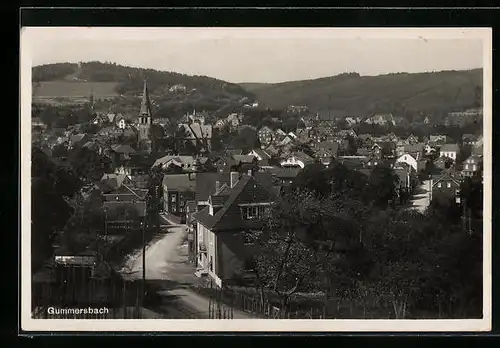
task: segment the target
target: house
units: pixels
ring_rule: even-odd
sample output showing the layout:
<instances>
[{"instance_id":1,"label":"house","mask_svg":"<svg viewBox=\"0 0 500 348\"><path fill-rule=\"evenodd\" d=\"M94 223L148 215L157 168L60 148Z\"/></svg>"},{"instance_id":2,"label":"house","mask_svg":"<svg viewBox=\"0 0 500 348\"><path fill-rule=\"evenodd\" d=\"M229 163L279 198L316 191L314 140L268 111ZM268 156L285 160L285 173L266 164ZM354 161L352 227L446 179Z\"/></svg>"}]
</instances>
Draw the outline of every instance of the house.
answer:
<instances>
[{"instance_id":1,"label":"house","mask_svg":"<svg viewBox=\"0 0 500 348\"><path fill-rule=\"evenodd\" d=\"M430 155L436 151L436 148L431 145L430 143L426 143L424 147L424 154L426 155Z\"/></svg>"},{"instance_id":2,"label":"house","mask_svg":"<svg viewBox=\"0 0 500 348\"><path fill-rule=\"evenodd\" d=\"M365 122L366 123L370 124L374 124L382 126L388 126L390 125L395 126L395 121L393 115L389 113L390 114L376 114L368 118Z\"/></svg>"},{"instance_id":3,"label":"house","mask_svg":"<svg viewBox=\"0 0 500 348\"><path fill-rule=\"evenodd\" d=\"M275 146L271 145L265 148L266 153L267 153L273 157L278 156L280 151Z\"/></svg>"},{"instance_id":4,"label":"house","mask_svg":"<svg viewBox=\"0 0 500 348\"><path fill-rule=\"evenodd\" d=\"M267 165L269 160L270 158L271 160L271 155L266 152L265 150L261 149L254 149L247 155L255 157L257 160L259 165Z\"/></svg>"},{"instance_id":5,"label":"house","mask_svg":"<svg viewBox=\"0 0 500 348\"><path fill-rule=\"evenodd\" d=\"M147 189L142 189L134 187L130 184L124 182L116 189L103 194L104 198L103 206L106 213L108 230L124 228L138 229L146 216L146 210L147 206L146 201Z\"/></svg>"},{"instance_id":6,"label":"house","mask_svg":"<svg viewBox=\"0 0 500 348\"><path fill-rule=\"evenodd\" d=\"M350 169L351 169L355 170L364 168L366 163L368 162L370 158L366 156L361 156L355 155L353 156L339 156L337 160L337 161Z\"/></svg>"},{"instance_id":7,"label":"house","mask_svg":"<svg viewBox=\"0 0 500 348\"><path fill-rule=\"evenodd\" d=\"M72 148L74 148L84 144L84 143L88 141L89 137L87 134L83 133L78 133L80 134L75 134L70 136L69 139L69 146Z\"/></svg>"},{"instance_id":8,"label":"house","mask_svg":"<svg viewBox=\"0 0 500 348\"><path fill-rule=\"evenodd\" d=\"M397 136L393 133L392 132L390 133L386 136L386 141L389 142L396 143L400 140L398 136Z\"/></svg>"},{"instance_id":9,"label":"house","mask_svg":"<svg viewBox=\"0 0 500 348\"><path fill-rule=\"evenodd\" d=\"M296 136L292 133L293 135L288 134L279 142L278 146L284 146L288 144L294 143Z\"/></svg>"},{"instance_id":10,"label":"house","mask_svg":"<svg viewBox=\"0 0 500 348\"><path fill-rule=\"evenodd\" d=\"M223 184L216 182L208 198L208 206L199 211L194 217L197 223L198 254L198 267L209 275L219 287L229 284L236 279L243 279L252 266L251 260L255 252L254 246L245 232L258 231L264 227L264 219L275 199L275 195L271 188L264 185L252 175L231 172L229 183Z\"/></svg>"},{"instance_id":11,"label":"house","mask_svg":"<svg viewBox=\"0 0 500 348\"><path fill-rule=\"evenodd\" d=\"M183 139L191 142L195 146L201 146L203 150L210 151L211 149L212 129L212 125L206 125L198 123L194 123L188 124L182 123L184 124L179 124L179 129L183 129L185 133L185 137Z\"/></svg>"},{"instance_id":12,"label":"house","mask_svg":"<svg viewBox=\"0 0 500 348\"><path fill-rule=\"evenodd\" d=\"M191 200L186 202L186 224L188 231L187 235L188 243L188 261L196 265L197 263L197 244L196 221L194 217L197 212L197 208L196 201Z\"/></svg>"},{"instance_id":13,"label":"house","mask_svg":"<svg viewBox=\"0 0 500 348\"><path fill-rule=\"evenodd\" d=\"M124 184L128 185L132 185L132 180L126 175L124 174L104 173L99 182L96 183L96 186L104 193L110 193L114 190L116 190Z\"/></svg>"},{"instance_id":14,"label":"house","mask_svg":"<svg viewBox=\"0 0 500 348\"><path fill-rule=\"evenodd\" d=\"M297 167L304 168L305 166L314 162L314 158L302 152L297 152L293 154L292 154L281 161L280 164L283 167Z\"/></svg>"},{"instance_id":15,"label":"house","mask_svg":"<svg viewBox=\"0 0 500 348\"><path fill-rule=\"evenodd\" d=\"M402 155L396 159L396 163L404 163L406 164L414 170L415 172L419 170L418 165L417 159L413 157L410 153L407 153Z\"/></svg>"},{"instance_id":16,"label":"house","mask_svg":"<svg viewBox=\"0 0 500 348\"><path fill-rule=\"evenodd\" d=\"M343 120L347 123L348 126L352 126L358 123L359 123L359 118L351 117L347 117Z\"/></svg>"},{"instance_id":17,"label":"house","mask_svg":"<svg viewBox=\"0 0 500 348\"><path fill-rule=\"evenodd\" d=\"M357 138L357 136L356 132L352 129L341 129L343 130L339 130L336 134L340 139L346 139L349 137Z\"/></svg>"},{"instance_id":18,"label":"house","mask_svg":"<svg viewBox=\"0 0 500 348\"><path fill-rule=\"evenodd\" d=\"M477 173L482 173L483 158L482 156L476 155L471 155L463 162L462 169L462 176L467 177L471 177L475 175Z\"/></svg>"},{"instance_id":19,"label":"house","mask_svg":"<svg viewBox=\"0 0 500 348\"><path fill-rule=\"evenodd\" d=\"M412 134L411 134L403 141L407 144L410 145L414 145L418 143L418 137L417 137Z\"/></svg>"},{"instance_id":20,"label":"house","mask_svg":"<svg viewBox=\"0 0 500 348\"><path fill-rule=\"evenodd\" d=\"M429 124L430 123L430 119L429 116L426 116L423 121L424 124Z\"/></svg>"},{"instance_id":21,"label":"house","mask_svg":"<svg viewBox=\"0 0 500 348\"><path fill-rule=\"evenodd\" d=\"M324 155L328 154L329 156L327 157L332 157L336 158L338 156L339 144L336 142L331 142L325 141L317 144L316 146L317 152L316 150L315 155L317 158L322 158L327 156Z\"/></svg>"},{"instance_id":22,"label":"house","mask_svg":"<svg viewBox=\"0 0 500 348\"><path fill-rule=\"evenodd\" d=\"M128 145L116 144L114 144L110 146L110 156L112 160L115 165L124 161L130 160L132 155L137 152L130 146Z\"/></svg>"},{"instance_id":23,"label":"house","mask_svg":"<svg viewBox=\"0 0 500 348\"><path fill-rule=\"evenodd\" d=\"M160 158L155 161L152 167L159 167L164 170L165 170L172 166L176 166L184 171L194 171L197 169L195 163L195 157L191 156L178 156L168 155Z\"/></svg>"},{"instance_id":24,"label":"house","mask_svg":"<svg viewBox=\"0 0 500 348\"><path fill-rule=\"evenodd\" d=\"M440 157L446 157L451 159L454 161L456 160L458 152L459 152L459 146L456 144L444 144L440 149Z\"/></svg>"},{"instance_id":25,"label":"house","mask_svg":"<svg viewBox=\"0 0 500 348\"><path fill-rule=\"evenodd\" d=\"M430 135L429 140L429 142L436 146L440 146L447 143L447 142L451 140L446 135L442 135L441 134L437 135Z\"/></svg>"},{"instance_id":26,"label":"house","mask_svg":"<svg viewBox=\"0 0 500 348\"><path fill-rule=\"evenodd\" d=\"M474 146L476 146L478 142L478 137L472 134L463 134L462 139L462 141L463 145Z\"/></svg>"},{"instance_id":27,"label":"house","mask_svg":"<svg viewBox=\"0 0 500 348\"><path fill-rule=\"evenodd\" d=\"M448 163L449 160L450 162L450 159L446 157L441 157L437 159L433 162L435 168L436 168L440 171L447 169Z\"/></svg>"},{"instance_id":28,"label":"house","mask_svg":"<svg viewBox=\"0 0 500 348\"><path fill-rule=\"evenodd\" d=\"M217 120L214 126L214 128L221 129L226 125L226 119L220 119L218 120Z\"/></svg>"},{"instance_id":29,"label":"house","mask_svg":"<svg viewBox=\"0 0 500 348\"><path fill-rule=\"evenodd\" d=\"M115 123L118 128L123 130L124 129L125 129L127 124L125 118L122 116L120 115L115 118Z\"/></svg>"},{"instance_id":30,"label":"house","mask_svg":"<svg viewBox=\"0 0 500 348\"><path fill-rule=\"evenodd\" d=\"M437 198L459 198L460 181L451 168L445 171L439 175L433 176L432 183L431 200Z\"/></svg>"},{"instance_id":31,"label":"house","mask_svg":"<svg viewBox=\"0 0 500 348\"><path fill-rule=\"evenodd\" d=\"M196 185L196 173L188 173L184 174L164 174L162 183L163 191L163 207L164 211L175 215L185 215L186 211L186 202L195 199Z\"/></svg>"},{"instance_id":32,"label":"house","mask_svg":"<svg viewBox=\"0 0 500 348\"><path fill-rule=\"evenodd\" d=\"M445 120L445 125L450 126L458 126L462 127L474 123L479 123L482 121L483 111L481 107L476 109L471 109L463 111L449 113Z\"/></svg>"},{"instance_id":33,"label":"house","mask_svg":"<svg viewBox=\"0 0 500 348\"><path fill-rule=\"evenodd\" d=\"M406 143L403 147L403 153L398 155L408 154L412 156L416 161L418 161L423 157L423 153L425 148L425 144L423 143L418 143L411 145Z\"/></svg>"},{"instance_id":34,"label":"house","mask_svg":"<svg viewBox=\"0 0 500 348\"><path fill-rule=\"evenodd\" d=\"M260 128L257 134L258 134L259 141L261 145L262 146L266 147L270 145L272 143L273 139L274 132L268 127L266 126L264 126Z\"/></svg>"},{"instance_id":35,"label":"house","mask_svg":"<svg viewBox=\"0 0 500 348\"><path fill-rule=\"evenodd\" d=\"M232 113L230 114L229 114L226 120L225 124L228 124L232 130L234 130L238 129L239 126L241 122L240 123L240 118L238 113Z\"/></svg>"}]
</instances>

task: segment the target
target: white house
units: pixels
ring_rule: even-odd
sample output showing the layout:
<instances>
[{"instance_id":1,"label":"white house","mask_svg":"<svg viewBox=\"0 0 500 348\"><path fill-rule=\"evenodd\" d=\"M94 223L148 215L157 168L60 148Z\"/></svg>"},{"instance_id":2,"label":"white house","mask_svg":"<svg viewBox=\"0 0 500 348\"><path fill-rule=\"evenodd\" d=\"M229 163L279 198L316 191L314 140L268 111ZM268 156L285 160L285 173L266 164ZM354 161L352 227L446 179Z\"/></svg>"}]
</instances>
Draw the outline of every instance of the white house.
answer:
<instances>
[{"instance_id":1,"label":"white house","mask_svg":"<svg viewBox=\"0 0 500 348\"><path fill-rule=\"evenodd\" d=\"M453 160L456 160L458 152L459 152L459 148L457 144L444 144L440 149L440 157L445 157L449 158Z\"/></svg>"},{"instance_id":2,"label":"white house","mask_svg":"<svg viewBox=\"0 0 500 348\"><path fill-rule=\"evenodd\" d=\"M418 167L417 161L414 157L409 154L403 154L403 155L399 157L396 161L396 163L405 163L415 170L416 172Z\"/></svg>"}]
</instances>

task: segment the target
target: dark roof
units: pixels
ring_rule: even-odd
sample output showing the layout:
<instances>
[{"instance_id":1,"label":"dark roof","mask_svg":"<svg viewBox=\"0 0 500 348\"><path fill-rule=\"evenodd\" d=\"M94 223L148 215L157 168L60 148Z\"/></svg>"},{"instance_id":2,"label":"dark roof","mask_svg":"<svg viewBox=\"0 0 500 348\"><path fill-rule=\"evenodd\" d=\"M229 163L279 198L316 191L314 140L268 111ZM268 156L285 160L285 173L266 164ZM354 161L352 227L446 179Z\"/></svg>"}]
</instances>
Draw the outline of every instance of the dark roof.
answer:
<instances>
[{"instance_id":1,"label":"dark roof","mask_svg":"<svg viewBox=\"0 0 500 348\"><path fill-rule=\"evenodd\" d=\"M339 144L336 142L323 141L323 142L318 143L317 146L320 149L324 149L335 155L336 155L339 147Z\"/></svg>"},{"instance_id":2,"label":"dark roof","mask_svg":"<svg viewBox=\"0 0 500 348\"><path fill-rule=\"evenodd\" d=\"M188 192L196 192L196 187L197 179L195 173L187 174L168 174L164 175L163 180L163 186L167 188L167 190L171 191Z\"/></svg>"},{"instance_id":3,"label":"dark roof","mask_svg":"<svg viewBox=\"0 0 500 348\"><path fill-rule=\"evenodd\" d=\"M210 215L208 207L204 209L195 215L195 219L204 226L212 231L217 231L246 228L257 228L262 226L262 221L244 220L242 217L239 205L249 203L269 203L273 201L275 197L272 190L267 189L256 180L253 176L243 175L231 190L229 196L220 210L215 215Z\"/></svg>"},{"instance_id":4,"label":"dark roof","mask_svg":"<svg viewBox=\"0 0 500 348\"><path fill-rule=\"evenodd\" d=\"M433 176L433 181L432 185L434 186L435 185L439 182L446 180L452 180L455 184L460 185L460 180L457 176L457 175L452 168L450 168L442 173L438 176Z\"/></svg>"},{"instance_id":5,"label":"dark roof","mask_svg":"<svg viewBox=\"0 0 500 348\"><path fill-rule=\"evenodd\" d=\"M114 152L119 153L126 153L128 154L137 152L129 145L117 144L113 144L115 145L111 145L111 148Z\"/></svg>"},{"instance_id":6,"label":"dark roof","mask_svg":"<svg viewBox=\"0 0 500 348\"><path fill-rule=\"evenodd\" d=\"M225 183L229 182L230 178L228 173L209 172L205 173L197 173L196 178L196 183L195 188L196 194L195 198L197 202L202 201L207 201L210 194L215 191L215 187L216 181L219 181L221 186Z\"/></svg>"}]
</instances>

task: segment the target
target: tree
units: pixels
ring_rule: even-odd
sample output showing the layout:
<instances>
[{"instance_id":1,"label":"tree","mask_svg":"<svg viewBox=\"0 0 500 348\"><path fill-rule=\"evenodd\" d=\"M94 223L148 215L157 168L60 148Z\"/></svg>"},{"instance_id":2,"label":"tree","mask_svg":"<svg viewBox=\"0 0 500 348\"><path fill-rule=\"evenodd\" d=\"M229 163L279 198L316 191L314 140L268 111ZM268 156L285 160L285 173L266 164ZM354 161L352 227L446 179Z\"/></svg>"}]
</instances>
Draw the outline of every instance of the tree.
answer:
<instances>
[{"instance_id":1,"label":"tree","mask_svg":"<svg viewBox=\"0 0 500 348\"><path fill-rule=\"evenodd\" d=\"M394 200L397 195L395 190L398 182L398 177L391 168L384 166L376 166L371 172L369 178L369 189L371 193L372 200L380 207L384 209L387 208L389 202Z\"/></svg>"},{"instance_id":2,"label":"tree","mask_svg":"<svg viewBox=\"0 0 500 348\"><path fill-rule=\"evenodd\" d=\"M236 136L231 142L232 147L238 149L242 149L245 153L255 148L260 148L260 144L257 133L255 130L249 127L244 127L246 128L241 129Z\"/></svg>"},{"instance_id":3,"label":"tree","mask_svg":"<svg viewBox=\"0 0 500 348\"><path fill-rule=\"evenodd\" d=\"M111 165L111 159L101 155L96 152L84 147L79 147L72 150L71 151L68 159L75 173L78 177L90 182L100 180L103 174L109 172Z\"/></svg>"},{"instance_id":4,"label":"tree","mask_svg":"<svg viewBox=\"0 0 500 348\"><path fill-rule=\"evenodd\" d=\"M347 138L348 142L347 153L349 155L356 155L358 147L357 141L356 140L353 136L349 135Z\"/></svg>"},{"instance_id":5,"label":"tree","mask_svg":"<svg viewBox=\"0 0 500 348\"><path fill-rule=\"evenodd\" d=\"M312 163L305 166L298 174L293 181L291 188L295 190L312 192L318 196L328 195L330 191L329 179L328 174L323 165L319 163Z\"/></svg>"}]
</instances>

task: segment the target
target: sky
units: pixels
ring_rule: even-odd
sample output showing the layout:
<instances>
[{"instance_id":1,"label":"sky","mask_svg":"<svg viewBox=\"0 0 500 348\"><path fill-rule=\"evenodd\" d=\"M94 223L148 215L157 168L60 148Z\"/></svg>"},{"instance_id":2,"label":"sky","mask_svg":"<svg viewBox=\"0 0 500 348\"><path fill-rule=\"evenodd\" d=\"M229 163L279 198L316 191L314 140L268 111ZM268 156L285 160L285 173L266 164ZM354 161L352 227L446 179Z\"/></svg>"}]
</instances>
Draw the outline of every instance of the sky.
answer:
<instances>
[{"instance_id":1,"label":"sky","mask_svg":"<svg viewBox=\"0 0 500 348\"><path fill-rule=\"evenodd\" d=\"M170 71L192 75L204 75L235 83L250 82L270 83L326 77L348 72L356 72L362 75L375 75L399 72L418 72L452 70L465 70L483 67L483 41L490 33L481 29L449 28L445 29L355 28L202 28L65 28L47 27L43 28L25 28L21 38L22 53L29 54L33 65L65 62L106 61L128 66Z\"/></svg>"}]
</instances>

